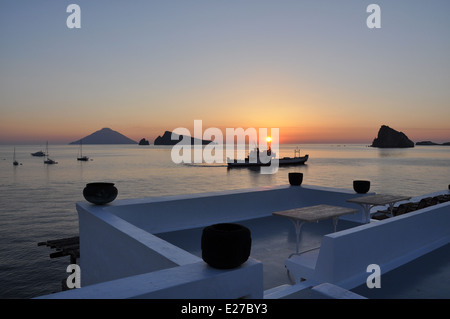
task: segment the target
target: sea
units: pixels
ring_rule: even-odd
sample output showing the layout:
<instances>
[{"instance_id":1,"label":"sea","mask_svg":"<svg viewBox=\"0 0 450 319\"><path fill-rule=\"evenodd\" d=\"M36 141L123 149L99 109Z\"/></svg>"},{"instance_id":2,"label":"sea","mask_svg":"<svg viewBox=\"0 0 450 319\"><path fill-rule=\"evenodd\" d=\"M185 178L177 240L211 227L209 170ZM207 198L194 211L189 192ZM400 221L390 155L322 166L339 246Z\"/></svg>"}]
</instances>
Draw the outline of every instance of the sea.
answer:
<instances>
[{"instance_id":1,"label":"sea","mask_svg":"<svg viewBox=\"0 0 450 319\"><path fill-rule=\"evenodd\" d=\"M78 218L75 204L84 200L82 193L87 183L101 181L114 183L118 190L118 199L150 197L263 187L288 184L288 172L303 172L303 184L347 189L352 190L353 180L362 179L371 181L370 192L416 196L449 189L450 179L450 146L420 146L402 149L380 149L361 144L313 144L279 145L278 157L293 156L297 148L302 156L308 154L309 158L305 165L279 168L271 174L261 174L260 169L238 168L229 169L223 160L211 161L212 155L203 148L199 150L206 161L201 163L174 163L174 149L169 146L142 146L137 145L83 145L83 155L90 157L88 162L77 161L79 145L49 145L49 156L58 163L53 165L43 164L43 157L34 157L30 154L41 150L45 151L45 145L0 145L0 299L27 299L61 291L62 283L68 276L66 269L70 262L69 257L50 258L49 254L53 252L49 247L36 245L41 241L78 236ZM19 165L13 166L14 149Z\"/></svg>"}]
</instances>

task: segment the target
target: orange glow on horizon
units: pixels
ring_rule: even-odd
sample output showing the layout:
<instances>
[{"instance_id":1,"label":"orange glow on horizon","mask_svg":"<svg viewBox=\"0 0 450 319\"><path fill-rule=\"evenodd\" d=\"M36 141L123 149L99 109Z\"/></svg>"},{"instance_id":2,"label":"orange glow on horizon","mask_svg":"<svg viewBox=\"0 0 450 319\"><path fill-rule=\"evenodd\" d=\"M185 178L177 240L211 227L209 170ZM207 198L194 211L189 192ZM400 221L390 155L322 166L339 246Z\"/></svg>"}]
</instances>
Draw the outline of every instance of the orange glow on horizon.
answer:
<instances>
[{"instance_id":1,"label":"orange glow on horizon","mask_svg":"<svg viewBox=\"0 0 450 319\"><path fill-rule=\"evenodd\" d=\"M81 124L61 121L55 124L43 121L36 125L29 125L24 121L13 124L7 122L0 124L0 143L5 144L13 143L22 144L33 143L42 144L46 142L65 144L77 140L93 133L103 128L108 127L136 141L146 137L152 144L156 137L163 135L165 131L171 131L184 126L177 123L170 124L150 123L146 125L141 122L134 125L119 124L118 122L95 125L88 123ZM215 126L214 121L204 120L202 127L202 134L207 128L217 127L226 138L226 128L243 129L254 128L258 134L259 129L266 128L268 135L265 142L272 142L270 134L272 128L279 128L279 144L317 143L358 143L371 144L376 136L381 125L371 125L366 127L354 126L333 126L309 123L307 126L300 122L298 126L290 125L286 126L278 125L267 125L268 121L250 124L263 124L259 126L230 126ZM438 143L450 142L450 129L437 127L432 129L402 127L386 123L391 127L406 134L412 141L416 142L429 140ZM186 127L194 136L194 120L188 121Z\"/></svg>"}]
</instances>

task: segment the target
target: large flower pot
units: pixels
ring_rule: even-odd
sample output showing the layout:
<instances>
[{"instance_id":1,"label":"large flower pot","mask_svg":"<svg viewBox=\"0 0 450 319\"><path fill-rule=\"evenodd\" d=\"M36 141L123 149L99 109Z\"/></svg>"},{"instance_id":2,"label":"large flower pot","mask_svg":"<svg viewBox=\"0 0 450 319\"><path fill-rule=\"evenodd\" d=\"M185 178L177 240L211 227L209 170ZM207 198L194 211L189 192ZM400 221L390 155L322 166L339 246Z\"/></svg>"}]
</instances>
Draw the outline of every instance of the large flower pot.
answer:
<instances>
[{"instance_id":1,"label":"large flower pot","mask_svg":"<svg viewBox=\"0 0 450 319\"><path fill-rule=\"evenodd\" d=\"M114 183L100 182L90 183L86 184L86 186L83 190L83 195L86 200L94 204L99 205L103 205L112 202L116 198L118 194L118 190L114 185Z\"/></svg>"},{"instance_id":2,"label":"large flower pot","mask_svg":"<svg viewBox=\"0 0 450 319\"><path fill-rule=\"evenodd\" d=\"M251 249L251 233L249 229L242 225L230 223L222 223L204 227L201 239L202 258L206 263L212 267L222 269L229 269L238 267L245 262L249 258Z\"/></svg>"},{"instance_id":3,"label":"large flower pot","mask_svg":"<svg viewBox=\"0 0 450 319\"><path fill-rule=\"evenodd\" d=\"M290 172L288 175L290 185L295 186L299 186L302 184L303 178L303 173L295 172Z\"/></svg>"},{"instance_id":4,"label":"large flower pot","mask_svg":"<svg viewBox=\"0 0 450 319\"><path fill-rule=\"evenodd\" d=\"M370 188L370 181L364 180L354 180L353 183L353 189L354 189L356 193L363 194L368 192Z\"/></svg>"}]
</instances>

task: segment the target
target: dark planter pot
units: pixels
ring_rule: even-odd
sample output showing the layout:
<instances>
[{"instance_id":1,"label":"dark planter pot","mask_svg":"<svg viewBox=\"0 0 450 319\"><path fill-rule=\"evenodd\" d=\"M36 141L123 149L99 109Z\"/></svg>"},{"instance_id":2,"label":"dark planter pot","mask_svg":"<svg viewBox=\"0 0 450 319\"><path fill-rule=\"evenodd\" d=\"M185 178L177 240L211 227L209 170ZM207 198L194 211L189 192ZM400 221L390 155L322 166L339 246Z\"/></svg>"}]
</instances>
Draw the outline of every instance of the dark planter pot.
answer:
<instances>
[{"instance_id":1,"label":"dark planter pot","mask_svg":"<svg viewBox=\"0 0 450 319\"><path fill-rule=\"evenodd\" d=\"M237 267L244 263L249 258L251 249L251 233L249 229L242 225L230 223L221 223L208 226L203 229L201 240L202 258L204 261L212 267L220 269L229 269Z\"/></svg>"},{"instance_id":2,"label":"dark planter pot","mask_svg":"<svg viewBox=\"0 0 450 319\"><path fill-rule=\"evenodd\" d=\"M91 203L98 205L103 205L112 202L116 198L118 194L118 190L114 185L114 183L99 182L90 183L86 184L86 186L83 190L83 195L85 199Z\"/></svg>"},{"instance_id":3,"label":"dark planter pot","mask_svg":"<svg viewBox=\"0 0 450 319\"><path fill-rule=\"evenodd\" d=\"M290 185L296 186L300 186L302 184L303 178L303 173L291 172L288 174L289 180Z\"/></svg>"},{"instance_id":4,"label":"dark planter pot","mask_svg":"<svg viewBox=\"0 0 450 319\"><path fill-rule=\"evenodd\" d=\"M356 193L363 194L368 192L370 188L370 181L364 180L354 180L353 183L353 189L354 189Z\"/></svg>"}]
</instances>

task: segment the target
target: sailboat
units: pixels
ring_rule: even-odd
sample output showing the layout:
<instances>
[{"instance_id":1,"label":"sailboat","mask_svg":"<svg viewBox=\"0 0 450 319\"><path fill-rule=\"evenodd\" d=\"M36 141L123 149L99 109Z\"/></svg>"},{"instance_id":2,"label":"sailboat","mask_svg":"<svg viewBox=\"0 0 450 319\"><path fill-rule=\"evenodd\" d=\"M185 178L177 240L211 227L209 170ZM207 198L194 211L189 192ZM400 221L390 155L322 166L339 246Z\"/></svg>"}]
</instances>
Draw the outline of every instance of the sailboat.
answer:
<instances>
[{"instance_id":1,"label":"sailboat","mask_svg":"<svg viewBox=\"0 0 450 319\"><path fill-rule=\"evenodd\" d=\"M47 157L45 161L44 159L44 164L57 164L57 162L53 160L48 157L49 154L48 149L48 142L47 140L46 147L46 155Z\"/></svg>"},{"instance_id":2,"label":"sailboat","mask_svg":"<svg viewBox=\"0 0 450 319\"><path fill-rule=\"evenodd\" d=\"M19 164L17 160L16 161L15 147L14 148L13 163L14 166L17 166Z\"/></svg>"},{"instance_id":3,"label":"sailboat","mask_svg":"<svg viewBox=\"0 0 450 319\"><path fill-rule=\"evenodd\" d=\"M83 156L82 153L82 140L80 140L80 153L78 157L77 156L77 160L82 161L87 161L90 159L86 156Z\"/></svg>"}]
</instances>

